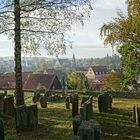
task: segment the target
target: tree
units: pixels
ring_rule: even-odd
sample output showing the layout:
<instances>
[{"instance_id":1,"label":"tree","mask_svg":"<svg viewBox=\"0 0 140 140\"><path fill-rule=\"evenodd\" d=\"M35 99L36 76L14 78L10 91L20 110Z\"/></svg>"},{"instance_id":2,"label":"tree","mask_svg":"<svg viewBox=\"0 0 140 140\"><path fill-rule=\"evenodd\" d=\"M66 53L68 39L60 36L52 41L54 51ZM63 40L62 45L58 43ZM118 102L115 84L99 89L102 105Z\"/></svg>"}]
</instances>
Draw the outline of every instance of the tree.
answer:
<instances>
[{"instance_id":1,"label":"tree","mask_svg":"<svg viewBox=\"0 0 140 140\"><path fill-rule=\"evenodd\" d=\"M64 0L48 0L50 1L42 0L1 0L0 3L0 33L4 33L8 35L11 40L14 36L15 48L15 73L16 87L15 87L17 98L16 105L20 105L24 104L24 95L22 87L22 77L21 54L22 50L27 53L34 53L38 52L39 48L43 47L47 50L49 54L54 54L58 55L60 52L65 54L66 45L70 44L66 39L64 35L66 31L71 29L72 22L80 22L81 24L85 23L83 21L89 17L89 13L92 9L90 0L77 0L79 1L72 0L68 1Z\"/></svg>"},{"instance_id":2,"label":"tree","mask_svg":"<svg viewBox=\"0 0 140 140\"><path fill-rule=\"evenodd\" d=\"M110 45L113 47L117 46L118 50L121 55L121 59L122 63L121 64L123 68L123 72L125 77L124 82L124 86L127 85L131 85L136 88L140 88L140 84L138 82L139 77L140 73L139 69L140 69L140 25L140 4L139 0L127 0L128 8L128 12L127 16L123 14L123 13L119 11L118 13L118 17L116 18L112 21L108 23L103 25L101 28L101 37L105 39L104 40L105 45Z\"/></svg>"},{"instance_id":3,"label":"tree","mask_svg":"<svg viewBox=\"0 0 140 140\"><path fill-rule=\"evenodd\" d=\"M84 88L84 76L80 74L73 72L72 72L68 74L68 78L67 82L70 88L71 87L73 89L77 90L78 91L82 91Z\"/></svg>"},{"instance_id":4,"label":"tree","mask_svg":"<svg viewBox=\"0 0 140 140\"><path fill-rule=\"evenodd\" d=\"M102 77L101 82L102 83L101 90L104 91L121 91L122 88L123 76L122 74L115 72L110 72L110 73Z\"/></svg>"}]
</instances>

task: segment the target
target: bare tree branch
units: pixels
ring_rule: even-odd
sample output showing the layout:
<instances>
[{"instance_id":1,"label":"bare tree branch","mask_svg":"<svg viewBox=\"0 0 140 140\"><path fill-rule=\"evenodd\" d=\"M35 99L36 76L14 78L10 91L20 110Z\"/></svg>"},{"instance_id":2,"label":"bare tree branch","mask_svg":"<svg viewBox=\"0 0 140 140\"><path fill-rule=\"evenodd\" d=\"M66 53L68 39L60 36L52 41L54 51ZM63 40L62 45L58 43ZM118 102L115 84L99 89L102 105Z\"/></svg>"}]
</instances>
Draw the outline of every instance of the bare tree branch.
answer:
<instances>
[{"instance_id":1,"label":"bare tree branch","mask_svg":"<svg viewBox=\"0 0 140 140\"><path fill-rule=\"evenodd\" d=\"M0 15L10 13L14 13L14 11L2 11L1 13L0 11Z\"/></svg>"},{"instance_id":2,"label":"bare tree branch","mask_svg":"<svg viewBox=\"0 0 140 140\"><path fill-rule=\"evenodd\" d=\"M22 19L29 19L42 20L64 20L64 18L58 18L48 17L40 18L42 17L37 17L25 16L21 16Z\"/></svg>"},{"instance_id":3,"label":"bare tree branch","mask_svg":"<svg viewBox=\"0 0 140 140\"><path fill-rule=\"evenodd\" d=\"M7 32L14 31L14 29L5 29L7 30L0 31L0 34L6 33Z\"/></svg>"}]
</instances>

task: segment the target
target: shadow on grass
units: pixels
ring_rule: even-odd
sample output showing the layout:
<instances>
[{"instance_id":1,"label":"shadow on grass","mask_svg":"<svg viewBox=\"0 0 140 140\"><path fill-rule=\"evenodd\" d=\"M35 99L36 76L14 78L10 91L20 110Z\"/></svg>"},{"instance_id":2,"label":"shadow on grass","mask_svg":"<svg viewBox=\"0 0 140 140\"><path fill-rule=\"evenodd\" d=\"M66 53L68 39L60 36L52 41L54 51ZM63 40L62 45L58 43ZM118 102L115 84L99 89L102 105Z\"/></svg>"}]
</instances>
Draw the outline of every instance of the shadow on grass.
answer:
<instances>
[{"instance_id":1,"label":"shadow on grass","mask_svg":"<svg viewBox=\"0 0 140 140\"><path fill-rule=\"evenodd\" d=\"M94 117L98 120L101 126L102 134L102 138L105 140L140 140L140 128L139 126L135 126L137 125L131 121L131 112L129 112L125 110L115 108L107 113L94 113Z\"/></svg>"}]
</instances>

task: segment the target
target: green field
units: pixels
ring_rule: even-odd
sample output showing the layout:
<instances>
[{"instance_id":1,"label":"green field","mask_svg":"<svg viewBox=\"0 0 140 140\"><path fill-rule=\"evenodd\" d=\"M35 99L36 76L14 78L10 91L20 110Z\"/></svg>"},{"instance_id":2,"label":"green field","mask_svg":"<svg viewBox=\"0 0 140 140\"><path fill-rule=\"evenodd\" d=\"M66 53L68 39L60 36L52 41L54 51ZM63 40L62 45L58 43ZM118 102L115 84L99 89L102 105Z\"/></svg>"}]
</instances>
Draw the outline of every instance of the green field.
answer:
<instances>
[{"instance_id":1,"label":"green field","mask_svg":"<svg viewBox=\"0 0 140 140\"><path fill-rule=\"evenodd\" d=\"M48 103L48 108L46 109L41 109L39 104L38 103L39 111L39 124L38 129L37 129L33 131L25 132L21 134L17 134L15 128L15 124L14 119L7 117L5 119L6 140L70 140L72 136L73 133L72 128L72 123L71 110L66 110L65 107L64 101L58 101L60 102ZM140 140L140 125L139 127L134 123L131 120L132 107L134 103L140 104L140 99L120 99L122 98L113 99L113 111L109 113L99 113L98 110L97 102L97 98L94 98L93 102L94 106L93 105L94 114L94 118L96 118L99 122L101 126L102 136L102 140ZM26 102L30 104L30 99L27 99Z\"/></svg>"}]
</instances>

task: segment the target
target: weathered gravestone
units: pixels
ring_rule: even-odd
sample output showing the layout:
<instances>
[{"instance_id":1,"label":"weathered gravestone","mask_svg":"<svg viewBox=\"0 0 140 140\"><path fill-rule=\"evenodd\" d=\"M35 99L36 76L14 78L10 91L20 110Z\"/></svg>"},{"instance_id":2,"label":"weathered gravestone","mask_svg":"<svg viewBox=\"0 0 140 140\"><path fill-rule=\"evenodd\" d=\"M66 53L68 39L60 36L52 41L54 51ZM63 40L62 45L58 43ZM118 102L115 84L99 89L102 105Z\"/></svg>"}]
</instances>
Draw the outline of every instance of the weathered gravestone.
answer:
<instances>
[{"instance_id":1,"label":"weathered gravestone","mask_svg":"<svg viewBox=\"0 0 140 140\"><path fill-rule=\"evenodd\" d=\"M70 109L70 96L66 96L65 103L66 105L66 109Z\"/></svg>"},{"instance_id":2,"label":"weathered gravestone","mask_svg":"<svg viewBox=\"0 0 140 140\"><path fill-rule=\"evenodd\" d=\"M83 121L79 127L78 130L78 135L80 140L100 140L100 138L101 132L100 127L97 121L95 120L91 120L87 121Z\"/></svg>"},{"instance_id":3,"label":"weathered gravestone","mask_svg":"<svg viewBox=\"0 0 140 140\"><path fill-rule=\"evenodd\" d=\"M93 113L92 99L89 99L86 103L85 101L86 111L86 120L88 120L92 119Z\"/></svg>"},{"instance_id":4,"label":"weathered gravestone","mask_svg":"<svg viewBox=\"0 0 140 140\"><path fill-rule=\"evenodd\" d=\"M98 97L98 104L99 112L106 112L110 109L112 109L112 96L107 93L102 93L104 94L100 94Z\"/></svg>"},{"instance_id":5,"label":"weathered gravestone","mask_svg":"<svg viewBox=\"0 0 140 140\"><path fill-rule=\"evenodd\" d=\"M0 117L0 140L5 140L4 129L4 124L2 119Z\"/></svg>"},{"instance_id":6,"label":"weathered gravestone","mask_svg":"<svg viewBox=\"0 0 140 140\"><path fill-rule=\"evenodd\" d=\"M0 114L3 114L3 104L4 94L0 93Z\"/></svg>"},{"instance_id":7,"label":"weathered gravestone","mask_svg":"<svg viewBox=\"0 0 140 140\"><path fill-rule=\"evenodd\" d=\"M89 96L87 101L87 99L81 102L83 103L80 108L80 113L82 121L83 120L88 120L92 119L93 113L93 109L92 100L91 96L89 99Z\"/></svg>"},{"instance_id":8,"label":"weathered gravestone","mask_svg":"<svg viewBox=\"0 0 140 140\"><path fill-rule=\"evenodd\" d=\"M72 97L72 115L73 119L77 114L78 116L78 94L74 94Z\"/></svg>"},{"instance_id":9,"label":"weathered gravestone","mask_svg":"<svg viewBox=\"0 0 140 140\"><path fill-rule=\"evenodd\" d=\"M16 126L16 130L18 133L24 131L28 128L28 118L26 110L26 106L24 105L22 105L15 108L15 116Z\"/></svg>"},{"instance_id":10,"label":"weathered gravestone","mask_svg":"<svg viewBox=\"0 0 140 140\"><path fill-rule=\"evenodd\" d=\"M5 115L14 116L15 115L14 106L14 97L11 95L7 96L5 99L4 97L3 104L3 112Z\"/></svg>"},{"instance_id":11,"label":"weathered gravestone","mask_svg":"<svg viewBox=\"0 0 140 140\"><path fill-rule=\"evenodd\" d=\"M41 96L43 97L40 97L40 104L42 108L47 108L47 98L45 96Z\"/></svg>"},{"instance_id":12,"label":"weathered gravestone","mask_svg":"<svg viewBox=\"0 0 140 140\"><path fill-rule=\"evenodd\" d=\"M26 107L27 116L28 120L28 127L29 129L36 128L38 125L38 111L37 104L33 105L31 105Z\"/></svg>"}]
</instances>

